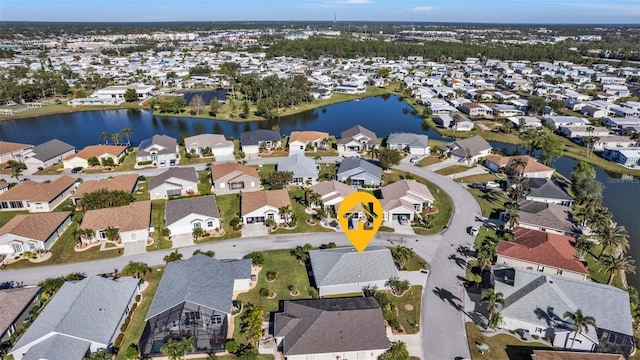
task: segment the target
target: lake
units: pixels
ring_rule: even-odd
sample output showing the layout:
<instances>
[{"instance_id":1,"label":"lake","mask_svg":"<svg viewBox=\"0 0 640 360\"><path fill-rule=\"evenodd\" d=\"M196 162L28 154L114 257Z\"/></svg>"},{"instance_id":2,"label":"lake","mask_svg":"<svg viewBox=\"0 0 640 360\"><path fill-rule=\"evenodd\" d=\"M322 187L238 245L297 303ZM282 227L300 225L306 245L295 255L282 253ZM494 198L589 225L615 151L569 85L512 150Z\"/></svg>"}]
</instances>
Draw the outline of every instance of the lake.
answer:
<instances>
[{"instance_id":1,"label":"lake","mask_svg":"<svg viewBox=\"0 0 640 360\"><path fill-rule=\"evenodd\" d=\"M342 131L359 124L364 126L375 132L380 137L385 137L390 131L426 133L431 139L447 140L426 126L417 114L412 113L410 106L395 95L381 97L373 97L360 100L341 103L284 117L279 119L243 123L235 122L175 117L155 116L148 111L134 110L115 110L80 112L45 116L0 122L0 140L37 144L56 138L74 145L79 149L89 145L101 142L100 135L104 130L112 134L127 126L134 130L130 141L136 146L140 141L157 133L177 137L181 134L219 133L229 137L239 138L242 132L257 129L271 129L277 125L283 135L298 130L314 130L327 132L338 137ZM624 180L609 176L604 170L596 169L597 179L605 184L603 204L613 213L614 220L627 228L632 242L631 255L640 262L640 185L632 180ZM576 162L568 158L560 158L553 164L560 173L568 177ZM631 284L640 287L640 275L631 275L629 279ZM496 143L491 144L497 147L513 150L515 146Z\"/></svg>"}]
</instances>

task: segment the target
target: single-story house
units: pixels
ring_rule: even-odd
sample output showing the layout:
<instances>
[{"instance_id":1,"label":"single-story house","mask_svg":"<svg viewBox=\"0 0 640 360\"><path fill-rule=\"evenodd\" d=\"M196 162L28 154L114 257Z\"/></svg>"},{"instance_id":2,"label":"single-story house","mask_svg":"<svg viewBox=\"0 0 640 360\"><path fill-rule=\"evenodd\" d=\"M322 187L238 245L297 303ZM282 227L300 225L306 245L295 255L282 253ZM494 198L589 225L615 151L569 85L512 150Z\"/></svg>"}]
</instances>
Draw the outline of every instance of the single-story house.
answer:
<instances>
[{"instance_id":1,"label":"single-story house","mask_svg":"<svg viewBox=\"0 0 640 360\"><path fill-rule=\"evenodd\" d=\"M319 166L316 164L315 160L309 157L305 156L304 152L294 152L289 156L284 158L280 158L276 166L277 171L287 171L292 173L293 177L291 183L288 185L311 185L316 183L318 179Z\"/></svg>"},{"instance_id":2,"label":"single-story house","mask_svg":"<svg viewBox=\"0 0 640 360\"><path fill-rule=\"evenodd\" d=\"M0 141L0 163L4 163L10 160L18 160L19 155L25 152L29 149L33 148L33 145L18 143L4 141Z\"/></svg>"},{"instance_id":3,"label":"single-story house","mask_svg":"<svg viewBox=\"0 0 640 360\"><path fill-rule=\"evenodd\" d=\"M477 162L482 158L490 154L491 154L492 146L480 136L473 136L473 137L457 140L445 145L441 148L445 153L458 162L471 164Z\"/></svg>"},{"instance_id":4,"label":"single-story house","mask_svg":"<svg viewBox=\"0 0 640 360\"><path fill-rule=\"evenodd\" d=\"M389 221L397 220L401 217L404 217L410 221L414 220L414 213L421 213L432 205L434 198L427 186L415 180L409 180L403 179L388 185L383 186L381 189L382 200L381 201L384 212L384 220Z\"/></svg>"},{"instance_id":5,"label":"single-story house","mask_svg":"<svg viewBox=\"0 0 640 360\"><path fill-rule=\"evenodd\" d=\"M20 254L24 252L50 249L52 245L64 231L66 227L71 221L71 212L52 212L48 213L22 214L17 215L0 228L0 254Z\"/></svg>"},{"instance_id":6,"label":"single-story house","mask_svg":"<svg viewBox=\"0 0 640 360\"><path fill-rule=\"evenodd\" d=\"M371 186L379 186L382 180L382 168L364 159L355 156L346 158L341 162L336 173L337 180L354 187L363 187L364 185Z\"/></svg>"},{"instance_id":7,"label":"single-story house","mask_svg":"<svg viewBox=\"0 0 640 360\"><path fill-rule=\"evenodd\" d=\"M51 140L24 151L17 155L18 160L24 163L30 171L36 171L41 168L44 169L62 162L62 160L75 153L75 147L57 139L53 139Z\"/></svg>"},{"instance_id":8,"label":"single-story house","mask_svg":"<svg viewBox=\"0 0 640 360\"><path fill-rule=\"evenodd\" d=\"M0 194L0 211L7 211L26 210L30 212L48 212L53 210L71 195L75 187L76 180L69 176L64 175L48 183L41 183L30 180L27 180L19 183L5 192Z\"/></svg>"},{"instance_id":9,"label":"single-story house","mask_svg":"<svg viewBox=\"0 0 640 360\"><path fill-rule=\"evenodd\" d=\"M487 105L473 102L469 102L461 105L459 109L462 113L466 114L472 117L484 117L493 115L493 109Z\"/></svg>"},{"instance_id":10,"label":"single-story house","mask_svg":"<svg viewBox=\"0 0 640 360\"><path fill-rule=\"evenodd\" d=\"M185 234L191 234L195 228L201 228L207 231L212 231L221 227L220 223L221 215L214 195L208 195L210 196L193 197L168 201L165 206L165 227L169 228L172 235Z\"/></svg>"},{"instance_id":11,"label":"single-story house","mask_svg":"<svg viewBox=\"0 0 640 360\"><path fill-rule=\"evenodd\" d=\"M638 141L636 141L627 136L610 135L612 136L603 136L598 138L591 146L594 151L602 151L606 148L619 148L632 147L638 144Z\"/></svg>"},{"instance_id":12,"label":"single-story house","mask_svg":"<svg viewBox=\"0 0 640 360\"><path fill-rule=\"evenodd\" d=\"M395 149L415 155L428 155L430 152L430 148L428 144L428 135L409 133L392 133L387 137L386 146L390 149Z\"/></svg>"},{"instance_id":13,"label":"single-story house","mask_svg":"<svg viewBox=\"0 0 640 360\"><path fill-rule=\"evenodd\" d=\"M310 146L312 151L322 150L326 150L328 147L329 134L325 132L313 131L293 131L290 135L288 145L290 153L297 152L305 152L308 146Z\"/></svg>"},{"instance_id":14,"label":"single-story house","mask_svg":"<svg viewBox=\"0 0 640 360\"><path fill-rule=\"evenodd\" d=\"M370 246L360 253L353 248L340 248L309 251L309 256L316 286L321 297L332 295L358 293L368 288L387 289L386 283L390 278L398 277L398 272L395 266L390 250L384 247Z\"/></svg>"},{"instance_id":15,"label":"single-story house","mask_svg":"<svg viewBox=\"0 0 640 360\"><path fill-rule=\"evenodd\" d=\"M282 143L282 137L279 131L271 130L259 129L254 131L243 132L241 135L241 150L247 155L256 155L262 150L269 150L279 148Z\"/></svg>"},{"instance_id":16,"label":"single-story house","mask_svg":"<svg viewBox=\"0 0 640 360\"><path fill-rule=\"evenodd\" d=\"M279 350L281 350L286 360L305 360L309 359L324 360L349 359L376 359L390 347L390 343L387 337L381 308L373 297L360 297L356 298L314 299L283 302L282 311L275 314L274 321L274 335Z\"/></svg>"},{"instance_id":17,"label":"single-story house","mask_svg":"<svg viewBox=\"0 0 640 360\"><path fill-rule=\"evenodd\" d=\"M89 167L88 160L93 157L97 158L101 163L106 159L111 159L114 164L119 164L119 159L126 153L127 146L111 145L94 145L85 147L85 148L77 153L70 155L63 159L63 168L70 169L78 167L87 168Z\"/></svg>"},{"instance_id":18,"label":"single-story house","mask_svg":"<svg viewBox=\"0 0 640 360\"><path fill-rule=\"evenodd\" d=\"M194 136L188 137L184 139L185 149L186 153L194 153L200 155L204 154L207 148L215 156L216 160L223 159L225 160L230 159L234 159L234 143L226 139L224 135L218 134L202 134Z\"/></svg>"},{"instance_id":19,"label":"single-story house","mask_svg":"<svg viewBox=\"0 0 640 360\"><path fill-rule=\"evenodd\" d=\"M357 155L369 150L374 149L379 147L379 143L376 134L372 131L359 125L353 127L346 130L341 133L341 137L336 141L337 145L337 149L340 156L350 156Z\"/></svg>"},{"instance_id":20,"label":"single-story house","mask_svg":"<svg viewBox=\"0 0 640 360\"><path fill-rule=\"evenodd\" d=\"M109 86L98 90L94 92L91 96L96 98L103 99L116 99L120 100L125 101L124 95L128 89L135 89L138 99L143 100L153 96L154 85L136 84L132 84L130 85L123 85Z\"/></svg>"},{"instance_id":21,"label":"single-story house","mask_svg":"<svg viewBox=\"0 0 640 360\"><path fill-rule=\"evenodd\" d=\"M148 189L151 200L162 199L166 199L172 196L180 196L197 194L198 188L198 176L194 167L173 167L154 177L150 178Z\"/></svg>"},{"instance_id":22,"label":"single-story house","mask_svg":"<svg viewBox=\"0 0 640 360\"><path fill-rule=\"evenodd\" d=\"M607 136L611 133L607 128L603 127L599 127L576 125L570 125L568 126L561 126L558 128L558 132L563 135L569 138L574 138L590 136L594 136L598 137L603 136Z\"/></svg>"},{"instance_id":23,"label":"single-story house","mask_svg":"<svg viewBox=\"0 0 640 360\"><path fill-rule=\"evenodd\" d=\"M71 198L75 205L79 205L80 201L85 194L97 191L99 190L114 191L120 190L132 193L135 191L138 181L138 174L124 174L104 179L86 180L82 182L71 196Z\"/></svg>"},{"instance_id":24,"label":"single-story house","mask_svg":"<svg viewBox=\"0 0 640 360\"><path fill-rule=\"evenodd\" d=\"M497 172L503 169L512 174L523 177L532 178L541 178L550 179L555 171L554 169L538 162L535 158L527 155L515 156L507 156L493 155L493 154L486 157L484 165L493 172ZM518 161L522 161L523 165L516 166Z\"/></svg>"},{"instance_id":25,"label":"single-story house","mask_svg":"<svg viewBox=\"0 0 640 360\"><path fill-rule=\"evenodd\" d=\"M537 128L542 126L541 120L535 117L529 116L520 116L516 117L508 117L507 120L514 124L514 125L519 131L523 131Z\"/></svg>"},{"instance_id":26,"label":"single-story house","mask_svg":"<svg viewBox=\"0 0 640 360\"><path fill-rule=\"evenodd\" d=\"M500 240L498 242L496 263L502 265L521 268L583 280L587 280L589 271L585 263L578 258L575 246L575 238L554 233L534 230L522 227L517 227L513 230L515 242Z\"/></svg>"},{"instance_id":27,"label":"single-story house","mask_svg":"<svg viewBox=\"0 0 640 360\"><path fill-rule=\"evenodd\" d=\"M573 202L573 198L556 182L548 178L530 178L528 181L528 186L529 190L525 195L525 199L533 201L555 204L567 206L571 206Z\"/></svg>"},{"instance_id":28,"label":"single-story house","mask_svg":"<svg viewBox=\"0 0 640 360\"><path fill-rule=\"evenodd\" d=\"M470 131L474 129L475 125L471 120L465 118L465 119L459 121L454 123L450 128L454 131Z\"/></svg>"},{"instance_id":29,"label":"single-story house","mask_svg":"<svg viewBox=\"0 0 640 360\"><path fill-rule=\"evenodd\" d=\"M135 297L139 292L139 279L131 277L122 277L115 279L109 279L98 276L92 276L79 281L67 281L54 296L28 329L19 339L9 353L15 360L47 359L83 360L89 353L111 348L120 332L120 328L135 301Z\"/></svg>"},{"instance_id":30,"label":"single-story house","mask_svg":"<svg viewBox=\"0 0 640 360\"><path fill-rule=\"evenodd\" d=\"M616 148L611 148L605 147L601 157L620 164L627 167L633 167L640 166L640 147Z\"/></svg>"},{"instance_id":31,"label":"single-story house","mask_svg":"<svg viewBox=\"0 0 640 360\"><path fill-rule=\"evenodd\" d=\"M341 202L343 201L345 197L352 193L358 191L353 187L335 180L330 181L322 181L310 187L312 191L320 195L322 207L326 209L330 207L337 211Z\"/></svg>"},{"instance_id":32,"label":"single-story house","mask_svg":"<svg viewBox=\"0 0 640 360\"><path fill-rule=\"evenodd\" d=\"M178 163L179 155L179 150L176 138L165 135L156 134L150 138L143 140L140 144L136 156L136 163L151 161L151 164L157 167L173 166Z\"/></svg>"},{"instance_id":33,"label":"single-story house","mask_svg":"<svg viewBox=\"0 0 640 360\"><path fill-rule=\"evenodd\" d=\"M542 123L545 125L552 125L558 128L561 126L591 126L591 123L587 119L574 116L544 116L542 119Z\"/></svg>"},{"instance_id":34,"label":"single-story house","mask_svg":"<svg viewBox=\"0 0 640 360\"><path fill-rule=\"evenodd\" d=\"M496 104L493 108L493 113L498 117L513 117L522 116L524 115L524 111L513 105L505 104Z\"/></svg>"},{"instance_id":35,"label":"single-story house","mask_svg":"<svg viewBox=\"0 0 640 360\"><path fill-rule=\"evenodd\" d=\"M635 349L634 342L629 296L626 291L612 286L555 275L517 268L507 268L496 266L492 272L492 278L495 284L495 291L503 294L505 305L500 312L503 318L502 328L510 330L522 329L542 338L552 338L553 348L560 348L584 351L615 352L628 356ZM590 316L596 318L597 330L591 327L580 334L573 331L574 323L563 316L567 312L575 313L579 308L585 316Z\"/></svg>"},{"instance_id":36,"label":"single-story house","mask_svg":"<svg viewBox=\"0 0 640 360\"><path fill-rule=\"evenodd\" d=\"M280 214L280 208L287 206L291 208L292 204L287 189L281 189L279 190L273 190L253 192L242 193L240 208L241 215L244 224L260 223L264 223L268 220L273 220L277 225L286 221L285 214Z\"/></svg>"},{"instance_id":37,"label":"single-story house","mask_svg":"<svg viewBox=\"0 0 640 360\"><path fill-rule=\"evenodd\" d=\"M231 163L215 164L210 167L211 173L211 179L214 192L219 195L242 192L246 192L261 191L261 186L260 177L258 171L253 167L252 167L232 162Z\"/></svg>"},{"instance_id":38,"label":"single-story house","mask_svg":"<svg viewBox=\"0 0 640 360\"><path fill-rule=\"evenodd\" d=\"M140 342L140 351L145 357L162 356L160 349L169 338L185 336L193 338L196 354L208 354L225 351L225 341L234 336L228 332L233 306L232 301L235 293L249 291L251 279L251 260L220 260L200 254L197 254L186 260L181 260L169 263L164 272L145 318L146 324Z\"/></svg>"},{"instance_id":39,"label":"single-story house","mask_svg":"<svg viewBox=\"0 0 640 360\"><path fill-rule=\"evenodd\" d=\"M640 117L626 118L622 118L608 117L603 120L603 125L615 128L640 127Z\"/></svg>"},{"instance_id":40,"label":"single-story house","mask_svg":"<svg viewBox=\"0 0 640 360\"><path fill-rule=\"evenodd\" d=\"M110 228L117 228L119 232L119 238L122 243L141 241L145 241L149 238L149 233L151 217L151 200L134 202L124 206L91 210L87 211L80 226L81 229L90 229L94 231L94 236L88 238L83 235L83 241L103 241L108 240L106 230Z\"/></svg>"},{"instance_id":41,"label":"single-story house","mask_svg":"<svg viewBox=\"0 0 640 360\"><path fill-rule=\"evenodd\" d=\"M557 205L557 204L524 200L519 203L520 208L517 212L519 216L519 226L531 229L570 235L580 233L572 221L571 208L567 206Z\"/></svg>"},{"instance_id":42,"label":"single-story house","mask_svg":"<svg viewBox=\"0 0 640 360\"><path fill-rule=\"evenodd\" d=\"M0 290L0 313L3 314L0 318L0 341L4 342L9 340L12 334L16 332L26 322L31 318L30 313L31 309L35 306L40 305L40 301L38 296L40 292L40 287L35 286L30 287L14 288L4 289Z\"/></svg>"}]
</instances>

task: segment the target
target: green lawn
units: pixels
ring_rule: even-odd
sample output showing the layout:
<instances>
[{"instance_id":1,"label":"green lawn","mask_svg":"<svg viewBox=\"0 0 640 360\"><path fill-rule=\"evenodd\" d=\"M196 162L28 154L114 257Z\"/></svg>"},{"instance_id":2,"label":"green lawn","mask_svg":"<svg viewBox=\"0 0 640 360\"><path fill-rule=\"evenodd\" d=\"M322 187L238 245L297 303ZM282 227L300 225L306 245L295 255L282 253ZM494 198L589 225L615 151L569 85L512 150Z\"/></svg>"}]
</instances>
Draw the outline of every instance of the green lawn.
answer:
<instances>
[{"instance_id":1,"label":"green lawn","mask_svg":"<svg viewBox=\"0 0 640 360\"><path fill-rule=\"evenodd\" d=\"M332 230L324 228L316 222L316 225L311 225L305 222L313 217L311 215L306 213L304 203L305 199L303 190L297 188L294 190L289 190L289 195L291 199L292 209L293 211L298 217L297 225L292 229L279 228L270 233L273 234L302 233L317 232L332 232Z\"/></svg>"},{"instance_id":2,"label":"green lawn","mask_svg":"<svg viewBox=\"0 0 640 360\"><path fill-rule=\"evenodd\" d=\"M602 250L602 246L598 245L595 245L590 252L586 254L585 259L587 263L589 271L589 277L595 282L604 284L608 284L609 278L609 274L602 271L603 267L598 261L598 257ZM613 286L620 288L622 288L622 283L619 275L616 275L613 281Z\"/></svg>"},{"instance_id":3,"label":"green lawn","mask_svg":"<svg viewBox=\"0 0 640 360\"><path fill-rule=\"evenodd\" d=\"M216 200L221 216L222 227L225 231L225 235L218 238L213 238L219 240L223 239L238 238L241 234L241 230L233 230L230 224L231 220L236 217L240 210L240 200L238 194L229 194L227 195L216 195ZM203 239L198 242L206 241L206 239Z\"/></svg>"},{"instance_id":4,"label":"green lawn","mask_svg":"<svg viewBox=\"0 0 640 360\"><path fill-rule=\"evenodd\" d=\"M455 174L463 172L475 167L475 165L471 166L461 165L453 165L448 167L437 170L434 172L436 173L443 176Z\"/></svg>"},{"instance_id":5,"label":"green lawn","mask_svg":"<svg viewBox=\"0 0 640 360\"><path fill-rule=\"evenodd\" d=\"M63 165L64 164L61 163L57 164L47 168L40 171L35 172L34 175L60 175L63 170Z\"/></svg>"},{"instance_id":6,"label":"green lawn","mask_svg":"<svg viewBox=\"0 0 640 360\"><path fill-rule=\"evenodd\" d=\"M264 164L256 167L258 171L261 180L263 180L267 177L273 172L275 171L275 164Z\"/></svg>"},{"instance_id":7,"label":"green lawn","mask_svg":"<svg viewBox=\"0 0 640 360\"><path fill-rule=\"evenodd\" d=\"M113 172L133 171L136 164L136 159L137 149L128 153L123 162L113 169ZM99 173L103 173L103 171L100 167L96 169L87 169L82 172L89 174ZM153 166L149 165L148 168L153 168Z\"/></svg>"},{"instance_id":8,"label":"green lawn","mask_svg":"<svg viewBox=\"0 0 640 360\"><path fill-rule=\"evenodd\" d=\"M437 163L441 163L439 162L443 161L436 156L425 156L427 157L423 157L416 165L420 167L424 167L432 165Z\"/></svg>"},{"instance_id":9,"label":"green lawn","mask_svg":"<svg viewBox=\"0 0 640 360\"><path fill-rule=\"evenodd\" d=\"M500 180L500 178L495 175L491 174L478 174L476 175L472 175L456 179L456 182L471 183L485 183L491 181L496 181L496 182Z\"/></svg>"},{"instance_id":10,"label":"green lawn","mask_svg":"<svg viewBox=\"0 0 640 360\"><path fill-rule=\"evenodd\" d=\"M166 200L161 199L159 200L152 200L151 215L151 223L154 227L154 232L152 236L154 240L153 244L147 247L147 251L150 251L171 248L172 244L170 241L165 240L162 234L162 230L164 227L164 219L166 203Z\"/></svg>"},{"instance_id":11,"label":"green lawn","mask_svg":"<svg viewBox=\"0 0 640 360\"><path fill-rule=\"evenodd\" d=\"M329 164L318 164L320 165L320 169L318 175L318 179L323 180L332 180L334 175L335 175L338 167L338 164L331 163Z\"/></svg>"},{"instance_id":12,"label":"green lawn","mask_svg":"<svg viewBox=\"0 0 640 360\"><path fill-rule=\"evenodd\" d=\"M201 195L206 195L211 194L211 188L210 175L208 170L198 171L198 176L199 180L198 185L198 193Z\"/></svg>"},{"instance_id":13,"label":"green lawn","mask_svg":"<svg viewBox=\"0 0 640 360\"><path fill-rule=\"evenodd\" d=\"M26 214L29 212L27 211L11 211L7 212L0 212L0 227L4 226L4 225L17 215L22 214Z\"/></svg>"},{"instance_id":14,"label":"green lawn","mask_svg":"<svg viewBox=\"0 0 640 360\"><path fill-rule=\"evenodd\" d=\"M505 204L510 201L502 192L491 190L469 189L468 190L476 199L481 207L483 216L489 218L497 218L500 212L505 209Z\"/></svg>"},{"instance_id":15,"label":"green lawn","mask_svg":"<svg viewBox=\"0 0 640 360\"><path fill-rule=\"evenodd\" d=\"M142 300L134 312L132 316L121 345L121 349L116 356L116 360L126 360L126 350L130 343L138 344L145 326L145 317L152 301L163 273L164 267L154 268L142 278L148 282L148 286L142 294Z\"/></svg>"},{"instance_id":16,"label":"green lawn","mask_svg":"<svg viewBox=\"0 0 640 360\"><path fill-rule=\"evenodd\" d=\"M497 239L499 239L499 237L496 230L494 229L489 228L485 226L481 226L479 230L478 234L475 239L474 246L477 249L484 240L488 238Z\"/></svg>"},{"instance_id":17,"label":"green lawn","mask_svg":"<svg viewBox=\"0 0 640 360\"><path fill-rule=\"evenodd\" d=\"M135 200L138 201L150 200L150 194L148 191L149 181L152 177L148 177L143 181L138 181L138 184L136 189L134 192Z\"/></svg>"},{"instance_id":18,"label":"green lawn","mask_svg":"<svg viewBox=\"0 0 640 360\"><path fill-rule=\"evenodd\" d=\"M501 334L490 337L484 336L480 331L477 325L471 322L465 323L468 341L472 360L517 360L530 359L534 349L550 349L550 347L540 343L526 343L510 335L505 334ZM485 344L490 345L490 351L486 351L483 355L477 348L476 343Z\"/></svg>"},{"instance_id":19,"label":"green lawn","mask_svg":"<svg viewBox=\"0 0 640 360\"><path fill-rule=\"evenodd\" d=\"M415 254L405 263L404 270L409 271L418 271L422 269L427 269L427 265L425 261L420 257Z\"/></svg>"},{"instance_id":20,"label":"green lawn","mask_svg":"<svg viewBox=\"0 0 640 360\"><path fill-rule=\"evenodd\" d=\"M70 198L68 198L55 208L53 211L56 212L73 211L75 208L75 206Z\"/></svg>"},{"instance_id":21,"label":"green lawn","mask_svg":"<svg viewBox=\"0 0 640 360\"><path fill-rule=\"evenodd\" d=\"M402 297L398 297L388 294L388 299L396 306L398 313L398 321L407 334L417 334L420 330L420 310L421 304L422 286L412 286ZM413 309L409 310L404 306L409 305L413 307Z\"/></svg>"}]
</instances>

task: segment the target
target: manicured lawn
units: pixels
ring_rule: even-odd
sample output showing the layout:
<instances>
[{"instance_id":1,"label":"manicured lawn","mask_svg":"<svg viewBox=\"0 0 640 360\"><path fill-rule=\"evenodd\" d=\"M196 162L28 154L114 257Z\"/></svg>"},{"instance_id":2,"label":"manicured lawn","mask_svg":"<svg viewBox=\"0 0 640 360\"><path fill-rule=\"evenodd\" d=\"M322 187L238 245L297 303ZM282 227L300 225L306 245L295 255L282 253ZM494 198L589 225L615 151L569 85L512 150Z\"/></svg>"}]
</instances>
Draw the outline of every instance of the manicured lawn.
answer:
<instances>
[{"instance_id":1,"label":"manicured lawn","mask_svg":"<svg viewBox=\"0 0 640 360\"><path fill-rule=\"evenodd\" d=\"M321 180L332 180L334 175L335 175L338 167L338 164L332 163L328 163L330 164L318 164L320 165L320 169L318 175L318 179Z\"/></svg>"},{"instance_id":2,"label":"manicured lawn","mask_svg":"<svg viewBox=\"0 0 640 360\"><path fill-rule=\"evenodd\" d=\"M75 209L75 205L74 205L72 200L69 198L64 201L53 210L55 212L72 211Z\"/></svg>"},{"instance_id":3,"label":"manicured lawn","mask_svg":"<svg viewBox=\"0 0 640 360\"><path fill-rule=\"evenodd\" d=\"M113 168L112 172L116 172L131 171L135 170L134 167L136 164L136 157L137 151L135 150L128 153L123 162L116 167ZM95 169L87 169L83 171L86 174L105 173L100 167ZM149 165L148 168L153 168L153 166Z\"/></svg>"},{"instance_id":4,"label":"manicured lawn","mask_svg":"<svg viewBox=\"0 0 640 360\"><path fill-rule=\"evenodd\" d=\"M17 215L22 214L26 214L29 212L27 211L11 211L9 212L0 212L0 227L5 225L8 222L14 217Z\"/></svg>"},{"instance_id":5,"label":"manicured lawn","mask_svg":"<svg viewBox=\"0 0 640 360\"><path fill-rule=\"evenodd\" d=\"M170 241L165 240L162 234L162 230L164 227L164 216L166 204L166 200L159 199L161 200L152 200L151 215L151 223L154 227L153 239L155 240L153 244L147 247L147 250L150 251L171 248L172 244Z\"/></svg>"},{"instance_id":6,"label":"manicured lawn","mask_svg":"<svg viewBox=\"0 0 640 360\"><path fill-rule=\"evenodd\" d=\"M143 181L138 181L137 187L135 191L134 192L134 196L136 200L137 201L150 200L150 195L148 191L149 181L152 177L148 177Z\"/></svg>"},{"instance_id":7,"label":"manicured lawn","mask_svg":"<svg viewBox=\"0 0 640 360\"><path fill-rule=\"evenodd\" d=\"M489 228L485 226L481 226L477 235L474 242L474 248L478 248L483 241L488 238L499 239L499 237L496 230Z\"/></svg>"},{"instance_id":8,"label":"manicured lawn","mask_svg":"<svg viewBox=\"0 0 640 360\"><path fill-rule=\"evenodd\" d=\"M495 175L491 174L478 174L476 175L472 175L456 179L456 182L471 183L485 183L491 181L498 181L501 179Z\"/></svg>"},{"instance_id":9,"label":"manicured lawn","mask_svg":"<svg viewBox=\"0 0 640 360\"><path fill-rule=\"evenodd\" d=\"M602 246L598 245L594 245L590 252L586 254L585 259L588 265L589 273L590 278L595 282L604 284L608 284L609 278L609 274L602 271L603 267L598 261L597 256L602 252ZM615 277L612 285L619 288L622 288L622 283L619 274L615 276Z\"/></svg>"},{"instance_id":10,"label":"manicured lawn","mask_svg":"<svg viewBox=\"0 0 640 360\"><path fill-rule=\"evenodd\" d=\"M513 360L530 359L534 349L551 349L541 343L526 343L510 335L502 334L489 337L484 336L476 325L470 321L465 324L466 328L468 341L472 360ZM476 343L490 345L490 350L482 354L477 348Z\"/></svg>"},{"instance_id":11,"label":"manicured lawn","mask_svg":"<svg viewBox=\"0 0 640 360\"><path fill-rule=\"evenodd\" d=\"M231 220L238 216L235 214L239 213L240 207L240 197L236 194L229 194L227 195L216 195L216 200L221 216L222 227L225 231L225 235L218 238L213 238L219 240L223 239L238 238L241 234L241 230L233 230L230 224ZM199 242L206 241L205 238Z\"/></svg>"},{"instance_id":12,"label":"manicured lawn","mask_svg":"<svg viewBox=\"0 0 640 360\"><path fill-rule=\"evenodd\" d=\"M398 311L398 321L407 334L417 334L420 330L420 310L421 302L422 286L412 286L402 297L398 297L388 294L389 300L394 304ZM414 308L411 311L406 308L407 304Z\"/></svg>"},{"instance_id":13,"label":"manicured lawn","mask_svg":"<svg viewBox=\"0 0 640 360\"><path fill-rule=\"evenodd\" d=\"M442 169L436 170L435 173L445 176L463 172L475 167L475 165L471 166L461 165L453 165Z\"/></svg>"},{"instance_id":14,"label":"manicured lawn","mask_svg":"<svg viewBox=\"0 0 640 360\"><path fill-rule=\"evenodd\" d=\"M210 163L214 161L214 157L213 156L203 157L198 156L198 157L187 158L185 151L183 147L180 147L179 154L180 152L180 165L188 165L206 163Z\"/></svg>"},{"instance_id":15,"label":"manicured lawn","mask_svg":"<svg viewBox=\"0 0 640 360\"><path fill-rule=\"evenodd\" d=\"M418 161L417 166L422 167L424 167L438 163L439 163L443 160L440 159L436 156L427 156Z\"/></svg>"},{"instance_id":16,"label":"manicured lawn","mask_svg":"<svg viewBox=\"0 0 640 360\"><path fill-rule=\"evenodd\" d=\"M163 273L164 267L160 267L158 268L152 268L150 272L143 276L143 279L148 282L148 285L142 294L142 301L135 310L132 316L131 320L127 329L120 348L121 349L116 356L116 360L125 360L127 359L125 355L127 347L132 343L138 344L145 326L145 317L152 301Z\"/></svg>"},{"instance_id":17,"label":"manicured lawn","mask_svg":"<svg viewBox=\"0 0 640 360\"><path fill-rule=\"evenodd\" d=\"M211 193L211 185L209 172L208 170L198 171L198 176L199 180L198 185L198 193L202 195L212 194Z\"/></svg>"},{"instance_id":18,"label":"manicured lawn","mask_svg":"<svg viewBox=\"0 0 640 360\"><path fill-rule=\"evenodd\" d=\"M469 189L468 190L476 199L481 207L483 216L489 218L497 218L500 212L505 209L505 204L510 201L502 192L491 190Z\"/></svg>"},{"instance_id":19,"label":"manicured lawn","mask_svg":"<svg viewBox=\"0 0 640 360\"><path fill-rule=\"evenodd\" d=\"M63 100L61 104L45 105L39 108L31 109L15 115L0 115L0 121L4 120L24 118L44 115L55 114L69 113L85 111L100 110L123 109L141 109L137 102L120 104L115 106L111 105L96 105L70 106L65 103L67 102Z\"/></svg>"},{"instance_id":20,"label":"manicured lawn","mask_svg":"<svg viewBox=\"0 0 640 360\"><path fill-rule=\"evenodd\" d=\"M420 257L419 256L414 254L409 260L405 263L404 270L409 271L418 271L422 269L427 269L427 265L425 261Z\"/></svg>"},{"instance_id":21,"label":"manicured lawn","mask_svg":"<svg viewBox=\"0 0 640 360\"><path fill-rule=\"evenodd\" d=\"M275 164L263 164L265 165L258 166L256 167L258 171L261 180L263 180L267 177L273 172L275 171Z\"/></svg>"},{"instance_id":22,"label":"manicured lawn","mask_svg":"<svg viewBox=\"0 0 640 360\"><path fill-rule=\"evenodd\" d=\"M273 234L301 233L318 232L332 232L332 230L327 229L319 225L316 220L316 225L311 225L305 222L313 217L311 215L306 213L304 203L305 199L303 190L297 188L294 190L289 190L289 195L291 199L292 209L298 218L295 228L291 229L280 228L270 233Z\"/></svg>"},{"instance_id":23,"label":"manicured lawn","mask_svg":"<svg viewBox=\"0 0 640 360\"><path fill-rule=\"evenodd\" d=\"M47 168L42 170L42 171L35 172L34 175L59 175L64 169L63 170L63 165L64 164L60 163ZM11 173L11 171L8 172Z\"/></svg>"}]
</instances>

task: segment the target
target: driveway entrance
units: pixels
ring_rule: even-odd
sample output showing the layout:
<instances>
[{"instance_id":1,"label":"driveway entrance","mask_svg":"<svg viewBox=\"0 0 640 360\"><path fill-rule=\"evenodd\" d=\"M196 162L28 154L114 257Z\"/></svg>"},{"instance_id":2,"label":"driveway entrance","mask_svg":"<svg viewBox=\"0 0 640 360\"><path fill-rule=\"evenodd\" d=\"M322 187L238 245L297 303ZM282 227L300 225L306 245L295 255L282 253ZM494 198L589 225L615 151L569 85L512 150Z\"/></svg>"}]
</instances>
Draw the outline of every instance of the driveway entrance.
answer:
<instances>
[{"instance_id":1,"label":"driveway entrance","mask_svg":"<svg viewBox=\"0 0 640 360\"><path fill-rule=\"evenodd\" d=\"M254 223L252 224L245 224L242 229L242 238L267 236L268 234L268 230L266 226L262 223Z\"/></svg>"}]
</instances>

